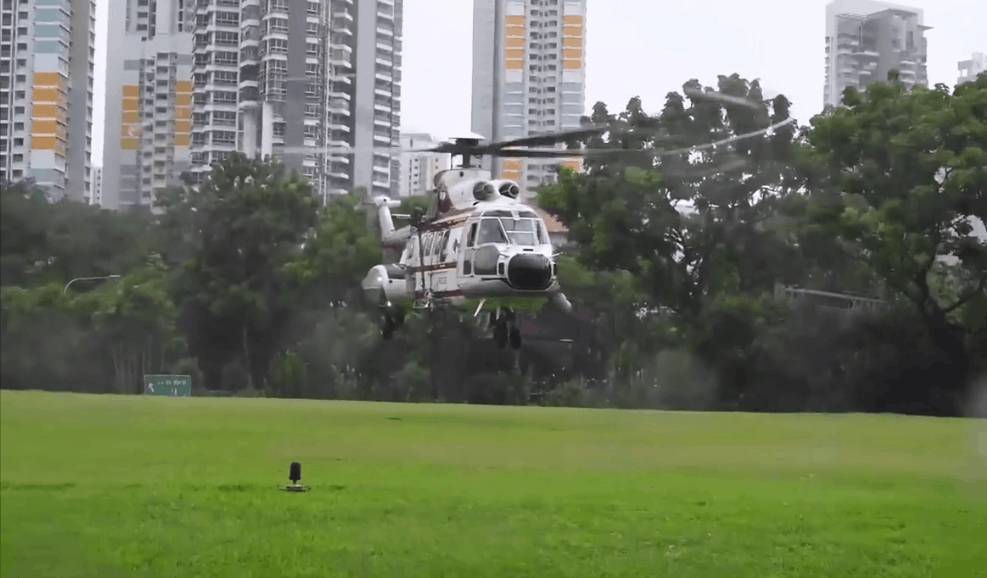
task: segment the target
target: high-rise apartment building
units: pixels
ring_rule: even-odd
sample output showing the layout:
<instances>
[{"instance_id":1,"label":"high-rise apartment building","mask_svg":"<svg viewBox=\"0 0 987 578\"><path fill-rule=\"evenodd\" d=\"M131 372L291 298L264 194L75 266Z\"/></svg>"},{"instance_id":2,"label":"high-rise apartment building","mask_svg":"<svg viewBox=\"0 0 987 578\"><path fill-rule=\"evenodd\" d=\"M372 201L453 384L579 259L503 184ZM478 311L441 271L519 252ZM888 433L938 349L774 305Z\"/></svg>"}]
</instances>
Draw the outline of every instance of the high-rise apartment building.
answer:
<instances>
[{"instance_id":1,"label":"high-rise apartment building","mask_svg":"<svg viewBox=\"0 0 987 578\"><path fill-rule=\"evenodd\" d=\"M91 193L89 199L85 199L89 204L97 206L102 206L102 167L98 166L93 166L91 170Z\"/></svg>"},{"instance_id":2,"label":"high-rise apartment building","mask_svg":"<svg viewBox=\"0 0 987 578\"><path fill-rule=\"evenodd\" d=\"M974 53L970 59L958 62L958 68L960 75L957 81L957 85L963 84L975 80L977 76L987 71L987 56L983 53Z\"/></svg>"},{"instance_id":3,"label":"high-rise apartment building","mask_svg":"<svg viewBox=\"0 0 987 578\"><path fill-rule=\"evenodd\" d=\"M276 158L309 179L320 195L348 192L358 185L378 193L389 192L397 183L399 161L388 149L397 148L399 133L402 0L131 0L127 15L116 14L119 26L128 30L125 40L111 39L108 58L107 135L120 134L120 150L107 149L104 170L107 194L111 183L121 182L121 206L150 204L160 188L177 184L183 173L202 180L213 164L236 152L259 158Z\"/></svg>"},{"instance_id":4,"label":"high-rise apartment building","mask_svg":"<svg viewBox=\"0 0 987 578\"><path fill-rule=\"evenodd\" d=\"M449 169L451 164L450 154L427 152L409 152L415 150L419 150L432 148L438 144L427 134L405 134L401 135L400 178L398 189L398 197L405 197L419 195L434 188L434 179L439 172Z\"/></svg>"},{"instance_id":5,"label":"high-rise apartment building","mask_svg":"<svg viewBox=\"0 0 987 578\"><path fill-rule=\"evenodd\" d=\"M167 188L180 184L181 175L190 169L193 84L192 79L194 14L190 0L128 0L109 10L106 80L106 100L101 206L116 209L151 208L156 195Z\"/></svg>"},{"instance_id":6,"label":"high-rise apartment building","mask_svg":"<svg viewBox=\"0 0 987 578\"><path fill-rule=\"evenodd\" d=\"M472 131L494 141L578 128L585 110L585 92L586 0L474 0ZM559 164L579 169L579 161L511 160L492 161L492 170L504 178L518 181L527 192L542 184L554 182Z\"/></svg>"},{"instance_id":7,"label":"high-rise apartment building","mask_svg":"<svg viewBox=\"0 0 987 578\"><path fill-rule=\"evenodd\" d=\"M277 1L243 0L240 26L239 107L241 136L238 149L250 156L276 157L320 187L325 145L325 113L328 78L327 46L331 0L317 0L304 2L283 0Z\"/></svg>"},{"instance_id":8,"label":"high-rise apartment building","mask_svg":"<svg viewBox=\"0 0 987 578\"><path fill-rule=\"evenodd\" d=\"M82 201L90 196L90 169L94 47L95 43L95 0L0 0L0 180L15 182L31 178L54 199L67 197Z\"/></svg>"},{"instance_id":9,"label":"high-rise apartment building","mask_svg":"<svg viewBox=\"0 0 987 578\"><path fill-rule=\"evenodd\" d=\"M823 97L827 106L840 106L845 88L863 89L871 83L886 81L891 71L896 71L900 81L908 88L928 85L926 65L927 43L924 33L930 28L924 25L922 10L871 0L834 0L826 8L826 82Z\"/></svg>"},{"instance_id":10,"label":"high-rise apartment building","mask_svg":"<svg viewBox=\"0 0 987 578\"><path fill-rule=\"evenodd\" d=\"M349 140L353 148L350 187L365 189L373 195L390 193L396 187L400 169L400 157L387 150L398 147L401 105L403 0L357 0L354 27L352 70L342 68L332 79L334 91L346 85L346 78L353 80ZM347 183L339 179L331 179L332 192L342 192ZM345 141L345 131L333 131L330 140ZM343 27L335 24L329 36L338 35ZM335 0L334 4L347 5L349 0ZM342 158L338 155L330 161L335 165Z\"/></svg>"},{"instance_id":11,"label":"high-rise apartment building","mask_svg":"<svg viewBox=\"0 0 987 578\"><path fill-rule=\"evenodd\" d=\"M386 149L397 147L399 133L402 0L197 0L195 39L195 106L192 163L201 176L211 165L237 150L253 157L277 158L309 179L319 195L346 193L358 185L378 193L388 192L396 182L398 162Z\"/></svg>"},{"instance_id":12,"label":"high-rise apartment building","mask_svg":"<svg viewBox=\"0 0 987 578\"><path fill-rule=\"evenodd\" d=\"M211 164L222 161L238 150L239 104L241 92L248 94L252 93L249 78L241 91L239 82L241 46L241 4L248 23L259 16L252 13L252 8L258 4L249 0L194 0L194 40L192 73L194 88L191 145L192 172L200 177L209 171ZM252 37L243 47L256 46L258 39Z\"/></svg>"}]
</instances>

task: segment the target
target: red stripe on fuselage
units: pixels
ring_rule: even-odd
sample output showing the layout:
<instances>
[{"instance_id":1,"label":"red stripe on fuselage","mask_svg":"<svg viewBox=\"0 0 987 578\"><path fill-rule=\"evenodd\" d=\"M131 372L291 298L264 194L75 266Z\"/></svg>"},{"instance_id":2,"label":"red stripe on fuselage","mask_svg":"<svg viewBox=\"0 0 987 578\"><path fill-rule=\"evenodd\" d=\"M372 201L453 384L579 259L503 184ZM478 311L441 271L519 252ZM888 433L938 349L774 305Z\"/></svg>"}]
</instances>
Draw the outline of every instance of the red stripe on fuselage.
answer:
<instances>
[{"instance_id":1,"label":"red stripe on fuselage","mask_svg":"<svg viewBox=\"0 0 987 578\"><path fill-rule=\"evenodd\" d=\"M414 267L408 267L408 270L413 273L429 272L433 272L450 270L454 270L457 268L457 264L453 263L440 263L442 264L437 264Z\"/></svg>"},{"instance_id":2,"label":"red stripe on fuselage","mask_svg":"<svg viewBox=\"0 0 987 578\"><path fill-rule=\"evenodd\" d=\"M431 294L433 298L443 299L444 298L462 297L464 295L463 291L459 290L454 290L450 291L438 291ZM425 293L420 291L416 293L416 298L425 298Z\"/></svg>"},{"instance_id":3,"label":"red stripe on fuselage","mask_svg":"<svg viewBox=\"0 0 987 578\"><path fill-rule=\"evenodd\" d=\"M468 221L470 214L460 216L454 217L444 221L439 221L421 226L421 232L430 232L441 231L458 226Z\"/></svg>"}]
</instances>

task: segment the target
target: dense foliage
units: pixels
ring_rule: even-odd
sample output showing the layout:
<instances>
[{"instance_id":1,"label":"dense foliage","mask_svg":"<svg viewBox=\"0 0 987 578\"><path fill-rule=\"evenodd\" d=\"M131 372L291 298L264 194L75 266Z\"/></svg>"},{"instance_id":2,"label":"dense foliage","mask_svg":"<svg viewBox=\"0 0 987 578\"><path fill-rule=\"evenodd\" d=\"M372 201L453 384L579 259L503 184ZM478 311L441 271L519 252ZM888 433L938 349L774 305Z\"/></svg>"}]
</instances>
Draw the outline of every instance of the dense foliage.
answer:
<instances>
[{"instance_id":1,"label":"dense foliage","mask_svg":"<svg viewBox=\"0 0 987 578\"><path fill-rule=\"evenodd\" d=\"M2 387L137 392L144 373L192 373L196 389L293 397L784 411L896 411L943 414L963 413L976 379L987 370L987 244L973 232L987 217L987 76L950 93L945 87L907 91L895 83L847 94L845 106L800 127L791 120L786 97L765 98L757 81L721 76L714 89L693 80L668 95L659 115L649 115L636 97L617 115L598 103L590 120L611 130L589 141L585 173L562 172L558 184L541 190L538 202L571 230L559 270L576 311L568 316L546 308L525 320L526 346L519 355L497 350L468 314L411 315L393 342L380 339L377 312L360 300L359 279L381 258L373 227L357 194L318 208L307 183L277 165L236 156L219 166L199 189L176 189L161 197L153 214L107 212L69 202L50 204L27 183L5 186L2 195ZM872 296L860 312L779 298L785 287Z\"/></svg>"}]
</instances>

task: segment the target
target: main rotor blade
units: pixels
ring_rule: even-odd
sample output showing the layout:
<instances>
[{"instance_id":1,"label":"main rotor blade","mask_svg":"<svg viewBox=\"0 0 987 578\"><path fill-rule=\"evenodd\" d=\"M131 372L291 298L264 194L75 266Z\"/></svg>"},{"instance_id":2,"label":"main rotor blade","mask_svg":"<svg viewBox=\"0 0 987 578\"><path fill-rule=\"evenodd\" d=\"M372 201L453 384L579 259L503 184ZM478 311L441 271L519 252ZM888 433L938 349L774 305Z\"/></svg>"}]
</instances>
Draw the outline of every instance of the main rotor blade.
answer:
<instances>
[{"instance_id":1,"label":"main rotor blade","mask_svg":"<svg viewBox=\"0 0 987 578\"><path fill-rule=\"evenodd\" d=\"M609 127L587 127L583 128L527 137L510 140L491 143L479 146L477 150L488 151L500 150L506 148L529 147L547 146L555 144L563 143L574 140L580 140L594 136L598 136L608 131Z\"/></svg>"},{"instance_id":2,"label":"main rotor blade","mask_svg":"<svg viewBox=\"0 0 987 578\"><path fill-rule=\"evenodd\" d=\"M505 158L560 158L583 157L590 155L594 151L587 149L498 149L483 155L486 156Z\"/></svg>"}]
</instances>

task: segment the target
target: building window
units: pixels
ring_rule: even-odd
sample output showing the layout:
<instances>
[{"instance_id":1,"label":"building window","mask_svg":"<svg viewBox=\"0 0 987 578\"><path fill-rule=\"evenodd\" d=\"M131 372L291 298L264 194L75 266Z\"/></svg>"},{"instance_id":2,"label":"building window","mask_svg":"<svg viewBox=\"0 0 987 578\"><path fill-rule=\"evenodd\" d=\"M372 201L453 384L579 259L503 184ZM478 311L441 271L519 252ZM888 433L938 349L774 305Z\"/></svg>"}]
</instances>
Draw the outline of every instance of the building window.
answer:
<instances>
[{"instance_id":1,"label":"building window","mask_svg":"<svg viewBox=\"0 0 987 578\"><path fill-rule=\"evenodd\" d=\"M267 54L287 54L287 41L283 39L273 38L268 39L267 46Z\"/></svg>"},{"instance_id":2,"label":"building window","mask_svg":"<svg viewBox=\"0 0 987 578\"><path fill-rule=\"evenodd\" d=\"M227 145L231 145L235 144L236 133L232 131L214 131L213 133L212 140L213 144Z\"/></svg>"}]
</instances>

